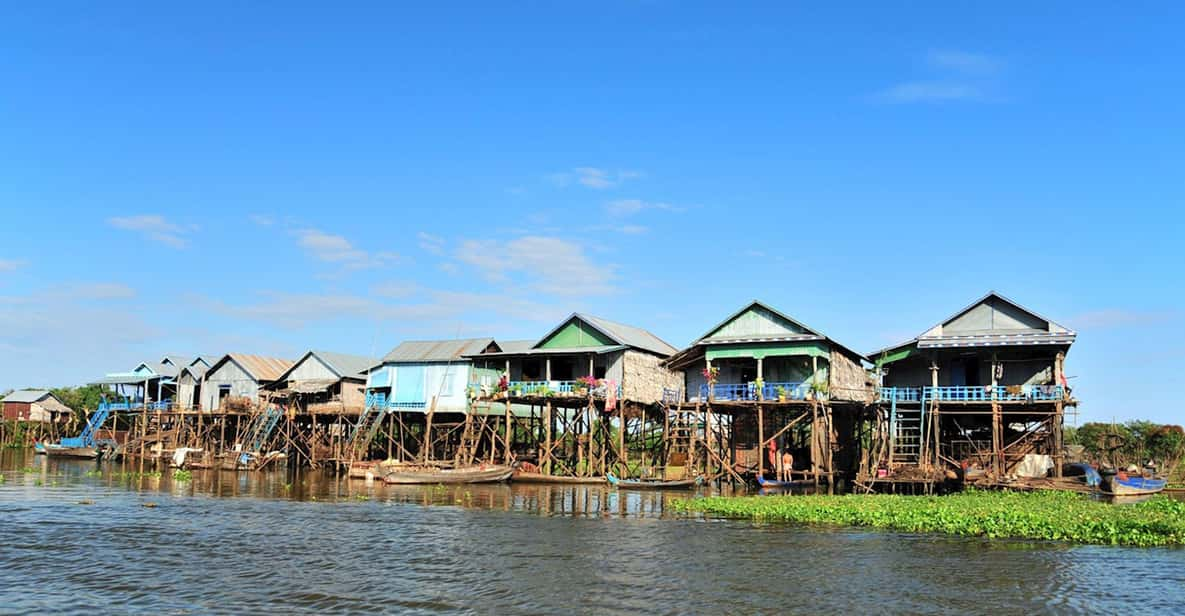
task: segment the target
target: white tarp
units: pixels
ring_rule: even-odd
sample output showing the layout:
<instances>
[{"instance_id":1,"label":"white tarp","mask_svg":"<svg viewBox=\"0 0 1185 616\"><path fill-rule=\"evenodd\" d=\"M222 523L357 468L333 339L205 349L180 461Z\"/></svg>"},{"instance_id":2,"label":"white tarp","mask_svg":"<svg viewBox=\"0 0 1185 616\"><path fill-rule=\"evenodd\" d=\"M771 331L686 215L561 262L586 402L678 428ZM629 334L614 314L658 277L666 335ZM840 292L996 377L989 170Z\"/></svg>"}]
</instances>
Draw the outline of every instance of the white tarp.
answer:
<instances>
[{"instance_id":1,"label":"white tarp","mask_svg":"<svg viewBox=\"0 0 1185 616\"><path fill-rule=\"evenodd\" d=\"M1054 467L1051 455L1037 454L1027 454L1021 463L1016 467L1015 474L1017 477L1028 478L1037 478L1046 477Z\"/></svg>"}]
</instances>

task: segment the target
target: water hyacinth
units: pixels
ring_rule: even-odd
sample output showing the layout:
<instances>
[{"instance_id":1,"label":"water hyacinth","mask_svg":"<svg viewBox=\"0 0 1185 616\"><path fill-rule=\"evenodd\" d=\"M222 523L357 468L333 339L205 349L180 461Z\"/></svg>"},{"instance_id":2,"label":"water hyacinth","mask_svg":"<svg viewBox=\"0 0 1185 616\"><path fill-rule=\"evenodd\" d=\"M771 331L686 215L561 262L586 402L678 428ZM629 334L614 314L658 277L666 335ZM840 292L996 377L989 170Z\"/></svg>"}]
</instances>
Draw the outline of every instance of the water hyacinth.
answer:
<instances>
[{"instance_id":1,"label":"water hyacinth","mask_svg":"<svg viewBox=\"0 0 1185 616\"><path fill-rule=\"evenodd\" d=\"M1138 503L1118 505L1098 501L1076 493L1047 491L1029 493L969 491L960 494L927 497L883 495L740 497L716 497L676 501L673 506L676 511L703 513L710 516L800 523L862 527L909 532L932 532L952 535L1063 541L1078 543L1141 546L1185 545L1185 502L1159 497Z\"/></svg>"}]
</instances>

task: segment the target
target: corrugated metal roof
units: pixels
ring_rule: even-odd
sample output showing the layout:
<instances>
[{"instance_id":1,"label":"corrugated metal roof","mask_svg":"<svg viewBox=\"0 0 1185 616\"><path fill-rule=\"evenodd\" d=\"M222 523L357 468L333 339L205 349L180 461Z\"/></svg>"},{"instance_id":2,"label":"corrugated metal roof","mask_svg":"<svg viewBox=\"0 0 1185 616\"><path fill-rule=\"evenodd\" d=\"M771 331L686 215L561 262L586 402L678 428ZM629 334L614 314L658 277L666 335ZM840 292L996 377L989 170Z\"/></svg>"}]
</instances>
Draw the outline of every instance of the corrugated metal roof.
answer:
<instances>
[{"instance_id":1,"label":"corrugated metal roof","mask_svg":"<svg viewBox=\"0 0 1185 616\"><path fill-rule=\"evenodd\" d=\"M197 364L184 367L178 375L179 378L184 373L190 373L196 380L200 380L208 370L208 366L202 363Z\"/></svg>"},{"instance_id":2,"label":"corrugated metal roof","mask_svg":"<svg viewBox=\"0 0 1185 616\"><path fill-rule=\"evenodd\" d=\"M3 402L29 403L33 403L52 395L48 390L20 390L11 393L4 397Z\"/></svg>"},{"instance_id":3,"label":"corrugated metal roof","mask_svg":"<svg viewBox=\"0 0 1185 616\"><path fill-rule=\"evenodd\" d=\"M1000 294L994 291L988 293L916 337L902 343L884 348L872 353L870 357L880 356L914 344L921 348L946 348L996 346L1061 345L1070 345L1076 340L1076 333ZM1055 327L1065 331L1037 331L988 333L992 330L961 335L926 336L925 333L953 321L979 305L994 298L1004 302L1047 323L1047 327Z\"/></svg>"},{"instance_id":4,"label":"corrugated metal roof","mask_svg":"<svg viewBox=\"0 0 1185 616\"><path fill-rule=\"evenodd\" d=\"M603 346L582 347L560 348L532 348L516 351L507 351L491 353L483 353L472 357L482 358L483 357L505 357L531 355L551 355L574 354L600 354L623 350L627 349L632 347L624 345L607 345Z\"/></svg>"},{"instance_id":5,"label":"corrugated metal roof","mask_svg":"<svg viewBox=\"0 0 1185 616\"><path fill-rule=\"evenodd\" d=\"M299 360L295 362L275 380L286 380L292 371L309 357L316 357L324 363L340 378L362 378L373 367L380 364L376 358L325 351L312 350L305 353Z\"/></svg>"},{"instance_id":6,"label":"corrugated metal roof","mask_svg":"<svg viewBox=\"0 0 1185 616\"><path fill-rule=\"evenodd\" d=\"M293 362L289 360L241 353L232 353L225 355L211 366L212 370L229 359L235 362L257 381L264 382L274 381L292 366Z\"/></svg>"},{"instance_id":7,"label":"corrugated metal roof","mask_svg":"<svg viewBox=\"0 0 1185 616\"><path fill-rule=\"evenodd\" d=\"M496 343L503 353L511 353L527 351L533 347L536 341L532 340L512 340L506 341L496 340Z\"/></svg>"},{"instance_id":8,"label":"corrugated metal roof","mask_svg":"<svg viewBox=\"0 0 1185 616\"><path fill-rule=\"evenodd\" d=\"M365 375L370 368L380 363L377 358L347 354L325 351L312 351L316 356L326 362L340 377Z\"/></svg>"},{"instance_id":9,"label":"corrugated metal roof","mask_svg":"<svg viewBox=\"0 0 1185 616\"><path fill-rule=\"evenodd\" d=\"M382 363L448 362L458 360L468 355L476 355L481 353L495 340L491 338L475 338L471 339L463 339L428 341L406 341L397 346L382 359Z\"/></svg>"},{"instance_id":10,"label":"corrugated metal roof","mask_svg":"<svg viewBox=\"0 0 1185 616\"><path fill-rule=\"evenodd\" d=\"M647 330L619 323L598 317L579 313L575 316L587 322L601 330L620 344L653 352L660 355L669 356L677 352L677 349Z\"/></svg>"}]
</instances>

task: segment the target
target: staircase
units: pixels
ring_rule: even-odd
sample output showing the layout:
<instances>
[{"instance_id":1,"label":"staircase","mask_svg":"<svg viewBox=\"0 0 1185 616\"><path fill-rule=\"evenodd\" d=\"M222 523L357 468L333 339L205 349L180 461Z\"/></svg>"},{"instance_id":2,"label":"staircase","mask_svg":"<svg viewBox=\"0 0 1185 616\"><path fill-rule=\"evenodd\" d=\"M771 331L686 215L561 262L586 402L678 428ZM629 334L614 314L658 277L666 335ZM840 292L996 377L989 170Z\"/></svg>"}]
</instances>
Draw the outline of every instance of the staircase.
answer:
<instances>
[{"instance_id":1,"label":"staircase","mask_svg":"<svg viewBox=\"0 0 1185 616\"><path fill-rule=\"evenodd\" d=\"M672 460L682 453L683 462L682 466L692 462L692 453L697 435L697 416L693 411L685 409L680 404L673 407L668 407L666 411L670 414L666 440L666 465L672 465Z\"/></svg>"},{"instance_id":2,"label":"staircase","mask_svg":"<svg viewBox=\"0 0 1185 616\"><path fill-rule=\"evenodd\" d=\"M276 407L269 407L265 411L254 417L248 427L247 438L243 440L246 444L244 452L259 453L263 448L282 415L282 411Z\"/></svg>"},{"instance_id":3,"label":"staircase","mask_svg":"<svg viewBox=\"0 0 1185 616\"><path fill-rule=\"evenodd\" d=\"M111 411L111 404L107 402L101 402L95 413L91 415L80 436L71 438L62 438L60 444L64 447L82 448L95 446L95 434L109 416Z\"/></svg>"},{"instance_id":4,"label":"staircase","mask_svg":"<svg viewBox=\"0 0 1185 616\"><path fill-rule=\"evenodd\" d=\"M891 415L891 445L890 466L918 465L920 461L922 438L922 413L920 409L900 409L894 408Z\"/></svg>"}]
</instances>

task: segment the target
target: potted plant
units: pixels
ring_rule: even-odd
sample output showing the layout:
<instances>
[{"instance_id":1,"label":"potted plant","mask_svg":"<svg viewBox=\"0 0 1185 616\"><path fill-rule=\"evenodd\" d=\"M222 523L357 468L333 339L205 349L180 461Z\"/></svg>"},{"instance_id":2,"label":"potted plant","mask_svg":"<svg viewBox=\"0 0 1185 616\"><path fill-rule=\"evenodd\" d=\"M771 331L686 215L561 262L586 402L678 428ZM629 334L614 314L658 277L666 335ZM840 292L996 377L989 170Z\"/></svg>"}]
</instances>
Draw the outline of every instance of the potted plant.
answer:
<instances>
[{"instance_id":1,"label":"potted plant","mask_svg":"<svg viewBox=\"0 0 1185 616\"><path fill-rule=\"evenodd\" d=\"M709 367L703 369L701 373L707 382L708 396L709 401L714 399L714 389L719 373L719 367Z\"/></svg>"},{"instance_id":2,"label":"potted plant","mask_svg":"<svg viewBox=\"0 0 1185 616\"><path fill-rule=\"evenodd\" d=\"M777 396L778 402L783 403L787 401L787 389L783 386L780 385L775 388L775 392Z\"/></svg>"},{"instance_id":3,"label":"potted plant","mask_svg":"<svg viewBox=\"0 0 1185 616\"><path fill-rule=\"evenodd\" d=\"M584 397L598 385L597 379L590 375L579 377L574 386L573 391L577 396Z\"/></svg>"},{"instance_id":4,"label":"potted plant","mask_svg":"<svg viewBox=\"0 0 1185 616\"><path fill-rule=\"evenodd\" d=\"M751 384L755 392L754 397L758 400L764 400L764 379L758 376Z\"/></svg>"},{"instance_id":5,"label":"potted plant","mask_svg":"<svg viewBox=\"0 0 1185 616\"><path fill-rule=\"evenodd\" d=\"M819 400L825 400L828 393L828 386L826 382L822 381L813 381L811 385L811 389L814 399Z\"/></svg>"}]
</instances>

